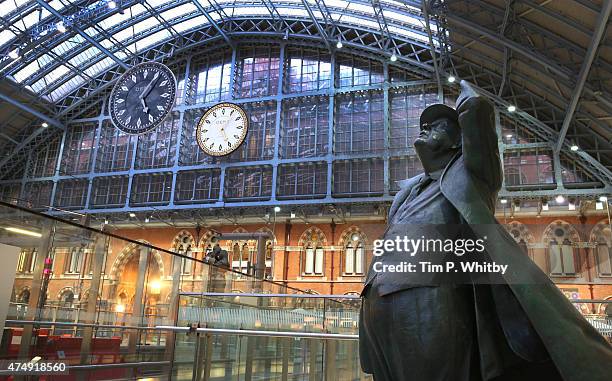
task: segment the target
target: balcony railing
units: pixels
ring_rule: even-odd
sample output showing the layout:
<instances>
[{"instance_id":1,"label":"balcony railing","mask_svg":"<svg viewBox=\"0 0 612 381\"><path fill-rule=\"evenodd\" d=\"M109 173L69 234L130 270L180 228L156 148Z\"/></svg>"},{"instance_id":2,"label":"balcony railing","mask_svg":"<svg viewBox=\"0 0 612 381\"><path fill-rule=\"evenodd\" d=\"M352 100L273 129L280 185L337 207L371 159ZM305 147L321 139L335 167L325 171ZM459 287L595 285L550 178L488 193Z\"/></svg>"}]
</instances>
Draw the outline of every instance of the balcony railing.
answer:
<instances>
[{"instance_id":1,"label":"balcony railing","mask_svg":"<svg viewBox=\"0 0 612 381\"><path fill-rule=\"evenodd\" d=\"M3 300L6 316L0 316L5 324L0 345L0 360L29 361L38 356L41 361L62 361L68 363L69 375L62 379L119 379L135 377L157 377L175 380L316 380L351 381L372 379L360 371L358 352L358 318L361 299L356 295L312 295L277 283L256 278L141 242L120 237L107 232L89 228L0 202L0 249L5 269L0 268L0 287L12 290L11 301ZM590 314L594 311L603 311L610 300L572 300L594 326L612 342L612 322L610 316ZM63 263L75 247L88 254L82 266L92 271L92 277L67 277L62 274ZM37 251L31 277L15 277L18 255L33 250ZM182 275L183 261L190 261L192 274Z\"/></svg>"}]
</instances>

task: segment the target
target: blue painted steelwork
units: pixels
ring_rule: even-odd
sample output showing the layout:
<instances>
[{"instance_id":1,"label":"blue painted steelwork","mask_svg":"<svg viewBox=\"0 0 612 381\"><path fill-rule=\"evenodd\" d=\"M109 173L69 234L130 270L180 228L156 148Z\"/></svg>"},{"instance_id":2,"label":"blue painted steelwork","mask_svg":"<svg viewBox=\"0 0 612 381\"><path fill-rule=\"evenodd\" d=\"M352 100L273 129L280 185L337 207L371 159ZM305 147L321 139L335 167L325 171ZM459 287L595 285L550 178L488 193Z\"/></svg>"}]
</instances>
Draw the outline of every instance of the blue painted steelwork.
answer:
<instances>
[{"instance_id":1,"label":"blue painted steelwork","mask_svg":"<svg viewBox=\"0 0 612 381\"><path fill-rule=\"evenodd\" d=\"M88 179L86 207L81 212L102 215L133 212L144 213L158 213L175 210L188 212L193 210L226 208L235 209L257 207L262 208L278 206L335 204L349 207L354 204L389 202L393 196L390 190L390 158L413 156L415 151L410 147L392 150L389 145L390 133L390 90L431 88L435 94L435 82L431 80L420 80L390 83L389 62L382 63L384 82L379 84L367 84L345 87L337 87L340 67L337 63L337 56L346 52L339 50L330 55L331 70L328 89L285 94L284 89L289 62L286 56L287 42L281 42L279 56L280 68L276 85L278 89L276 94L247 98L231 98L232 102L244 105L259 102L276 102L275 111L274 154L270 160L230 161L184 165L179 163L183 141L189 135L185 133L185 113L195 110L204 110L217 102L186 104L193 75L193 55L187 58L184 77L183 103L175 107L180 127L170 167L136 169L139 139L130 139L127 144L132 144L132 155L129 170L98 172L95 164L100 158L99 150L94 150L92 165L86 173L68 174L60 172L66 143L66 133L64 133L58 156L56 171L53 176L22 179L22 183L34 181L53 181L54 185L50 203L55 206L58 181L72 179ZM354 100L360 100L359 94L365 95L371 91L381 92L383 101L384 151L340 154L334 152L334 125L337 120L336 109L337 97L351 93ZM328 150L325 156L281 158L280 149L283 120L283 101L305 99L311 97L328 97ZM333 197L333 163L342 160L363 160L382 159L384 165L383 194L366 197L356 194L352 197ZM322 162L327 162L326 196L321 198L297 199L277 199L278 165ZM272 166L272 195L257 201L228 201L224 199L226 172L229 168L259 167L265 165ZM221 169L219 197L215 202L175 203L178 171L204 170L214 168ZM133 202L138 195L134 194L133 177L137 175L172 173L172 187L169 201L143 206L133 206ZM116 176L127 176L128 184L125 200L119 208L93 206L92 199L94 193L93 184L95 178L109 178ZM99 146L104 123L108 123L108 116L103 113L98 116L74 121L69 125L72 129L84 123L95 123L97 127L94 142L95 147ZM550 142L505 145L500 141L500 149L506 150L542 147L550 147ZM233 96L237 88L236 79L237 53L234 48L231 60L230 92ZM606 189L594 190L573 190L578 194L602 194ZM538 191L544 195L564 189L561 182L555 190ZM521 193L503 191L502 195ZM11 183L15 180L5 180L0 183ZM529 195L533 196L534 192L530 190ZM50 211L55 214L62 212Z\"/></svg>"}]
</instances>

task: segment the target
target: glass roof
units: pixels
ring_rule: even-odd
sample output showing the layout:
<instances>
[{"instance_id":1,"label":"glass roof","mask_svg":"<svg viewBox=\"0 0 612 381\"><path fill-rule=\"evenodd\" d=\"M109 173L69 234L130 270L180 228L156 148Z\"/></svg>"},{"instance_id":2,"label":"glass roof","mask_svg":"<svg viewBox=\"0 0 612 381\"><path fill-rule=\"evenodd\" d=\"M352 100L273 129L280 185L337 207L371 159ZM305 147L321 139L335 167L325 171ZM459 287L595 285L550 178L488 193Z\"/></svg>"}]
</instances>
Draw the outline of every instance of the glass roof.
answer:
<instances>
[{"instance_id":1,"label":"glass roof","mask_svg":"<svg viewBox=\"0 0 612 381\"><path fill-rule=\"evenodd\" d=\"M210 26L210 19L219 24L229 19L274 18L312 22L302 0L265 1L261 0L120 0L81 1L55 0L47 3L62 15L62 19L38 5L38 0L8 0L1 3L0 14L8 24L0 29L0 51L5 55L0 61L0 73L53 102L66 96L81 85L116 65L115 61L80 35L72 26L89 25L84 32L121 60L126 60L130 57L181 34ZM336 26L353 27L372 32L386 34L384 23L391 37L427 46L428 38L420 9L395 0L380 0L383 18L379 19L370 0L349 1L343 0L305 0L320 24L329 17ZM276 10L272 16L267 4L273 3ZM20 53L17 59L8 56L14 52ZM207 11L208 18L201 12L200 7ZM436 25L432 22L431 28L436 33ZM322 13L322 8L326 13L326 18Z\"/></svg>"}]
</instances>

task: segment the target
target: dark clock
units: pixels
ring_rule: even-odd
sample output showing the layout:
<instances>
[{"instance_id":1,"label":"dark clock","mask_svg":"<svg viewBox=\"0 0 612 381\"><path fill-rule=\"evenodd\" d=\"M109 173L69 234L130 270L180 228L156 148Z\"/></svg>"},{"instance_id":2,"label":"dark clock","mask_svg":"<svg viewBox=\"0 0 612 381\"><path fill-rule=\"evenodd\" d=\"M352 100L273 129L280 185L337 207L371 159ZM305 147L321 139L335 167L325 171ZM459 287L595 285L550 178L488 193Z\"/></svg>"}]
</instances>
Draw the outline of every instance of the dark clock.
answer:
<instances>
[{"instance_id":1,"label":"dark clock","mask_svg":"<svg viewBox=\"0 0 612 381\"><path fill-rule=\"evenodd\" d=\"M148 62L134 66L121 76L115 85L111 93L109 103L109 109L112 123L119 129L129 134L139 134L147 132L155 128L161 124L171 111L175 102L176 94L176 80L174 75L168 67L160 63L154 62Z\"/></svg>"}]
</instances>

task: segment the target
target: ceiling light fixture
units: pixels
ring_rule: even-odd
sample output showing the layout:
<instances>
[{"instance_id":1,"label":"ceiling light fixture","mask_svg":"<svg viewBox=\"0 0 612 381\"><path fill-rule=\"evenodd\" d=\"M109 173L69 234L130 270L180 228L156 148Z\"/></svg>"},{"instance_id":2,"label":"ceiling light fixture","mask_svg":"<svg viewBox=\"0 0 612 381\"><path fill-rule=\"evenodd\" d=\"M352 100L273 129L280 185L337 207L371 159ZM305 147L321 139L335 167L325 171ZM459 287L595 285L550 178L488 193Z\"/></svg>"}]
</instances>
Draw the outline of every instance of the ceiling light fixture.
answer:
<instances>
[{"instance_id":1,"label":"ceiling light fixture","mask_svg":"<svg viewBox=\"0 0 612 381\"><path fill-rule=\"evenodd\" d=\"M130 212L129 215L130 218L135 218L136 216L136 214L132 212Z\"/></svg>"},{"instance_id":2,"label":"ceiling light fixture","mask_svg":"<svg viewBox=\"0 0 612 381\"><path fill-rule=\"evenodd\" d=\"M607 196L600 196L599 199L599 201L604 202L606 202L608 200Z\"/></svg>"},{"instance_id":3,"label":"ceiling light fixture","mask_svg":"<svg viewBox=\"0 0 612 381\"><path fill-rule=\"evenodd\" d=\"M109 9L115 9L116 7L116 2L111 0L107 4Z\"/></svg>"},{"instance_id":4,"label":"ceiling light fixture","mask_svg":"<svg viewBox=\"0 0 612 381\"><path fill-rule=\"evenodd\" d=\"M8 53L8 56L12 59L18 59L19 57L19 50L18 48L14 50L13 50Z\"/></svg>"},{"instance_id":5,"label":"ceiling light fixture","mask_svg":"<svg viewBox=\"0 0 612 381\"><path fill-rule=\"evenodd\" d=\"M556 195L555 201L559 204L564 203L565 201L565 200L564 196L560 195L558 195L557 197Z\"/></svg>"},{"instance_id":6,"label":"ceiling light fixture","mask_svg":"<svg viewBox=\"0 0 612 381\"><path fill-rule=\"evenodd\" d=\"M41 127L46 128L49 126L47 122L43 122L41 125Z\"/></svg>"},{"instance_id":7,"label":"ceiling light fixture","mask_svg":"<svg viewBox=\"0 0 612 381\"><path fill-rule=\"evenodd\" d=\"M516 106L512 105L510 105L507 107L507 111L512 113L513 112L517 111L516 110Z\"/></svg>"},{"instance_id":8,"label":"ceiling light fixture","mask_svg":"<svg viewBox=\"0 0 612 381\"><path fill-rule=\"evenodd\" d=\"M500 198L500 203L503 204L507 204L508 200L504 198L502 198L501 200Z\"/></svg>"},{"instance_id":9,"label":"ceiling light fixture","mask_svg":"<svg viewBox=\"0 0 612 381\"><path fill-rule=\"evenodd\" d=\"M56 26L57 31L61 33L65 33L67 29L66 28L65 24L61 21L57 23Z\"/></svg>"},{"instance_id":10,"label":"ceiling light fixture","mask_svg":"<svg viewBox=\"0 0 612 381\"><path fill-rule=\"evenodd\" d=\"M274 208L274 212L277 213L281 211L281 208L279 206L275 206Z\"/></svg>"},{"instance_id":11,"label":"ceiling light fixture","mask_svg":"<svg viewBox=\"0 0 612 381\"><path fill-rule=\"evenodd\" d=\"M43 234L39 233L24 229L12 227L5 227L4 229L11 232L29 236L40 238L42 235Z\"/></svg>"},{"instance_id":12,"label":"ceiling light fixture","mask_svg":"<svg viewBox=\"0 0 612 381\"><path fill-rule=\"evenodd\" d=\"M456 81L456 77L451 75L451 76L448 77L447 81L450 83L454 83Z\"/></svg>"},{"instance_id":13,"label":"ceiling light fixture","mask_svg":"<svg viewBox=\"0 0 612 381\"><path fill-rule=\"evenodd\" d=\"M344 46L343 45L342 41L339 40L336 45L337 50L338 49L340 49Z\"/></svg>"},{"instance_id":14,"label":"ceiling light fixture","mask_svg":"<svg viewBox=\"0 0 612 381\"><path fill-rule=\"evenodd\" d=\"M575 151L574 152L579 150L579 147L576 145L572 145L570 148L571 151Z\"/></svg>"},{"instance_id":15,"label":"ceiling light fixture","mask_svg":"<svg viewBox=\"0 0 612 381\"><path fill-rule=\"evenodd\" d=\"M390 61L393 62L397 61L398 58L396 54L394 52L390 57Z\"/></svg>"}]
</instances>

